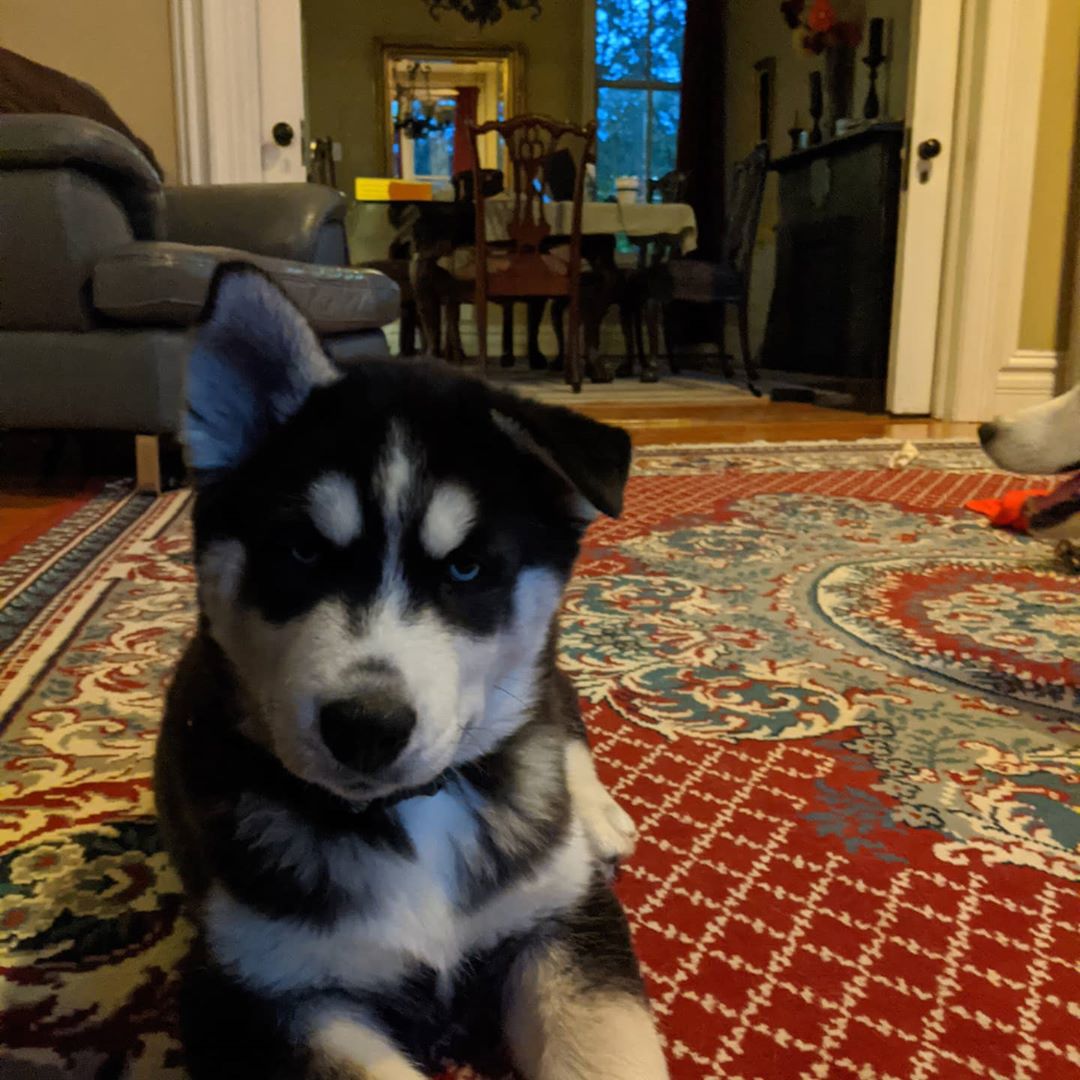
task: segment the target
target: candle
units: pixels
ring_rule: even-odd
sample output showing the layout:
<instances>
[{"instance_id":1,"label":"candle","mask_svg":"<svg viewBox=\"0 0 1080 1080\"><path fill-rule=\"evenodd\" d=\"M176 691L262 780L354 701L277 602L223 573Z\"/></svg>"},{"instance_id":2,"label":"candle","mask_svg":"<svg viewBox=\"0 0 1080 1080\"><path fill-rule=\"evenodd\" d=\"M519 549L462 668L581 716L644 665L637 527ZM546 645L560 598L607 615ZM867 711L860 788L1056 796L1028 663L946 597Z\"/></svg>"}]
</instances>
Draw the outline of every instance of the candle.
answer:
<instances>
[{"instance_id":1,"label":"candle","mask_svg":"<svg viewBox=\"0 0 1080 1080\"><path fill-rule=\"evenodd\" d=\"M873 63L879 63L884 59L883 46L884 18L877 17L871 19L869 25L869 54L868 59Z\"/></svg>"}]
</instances>

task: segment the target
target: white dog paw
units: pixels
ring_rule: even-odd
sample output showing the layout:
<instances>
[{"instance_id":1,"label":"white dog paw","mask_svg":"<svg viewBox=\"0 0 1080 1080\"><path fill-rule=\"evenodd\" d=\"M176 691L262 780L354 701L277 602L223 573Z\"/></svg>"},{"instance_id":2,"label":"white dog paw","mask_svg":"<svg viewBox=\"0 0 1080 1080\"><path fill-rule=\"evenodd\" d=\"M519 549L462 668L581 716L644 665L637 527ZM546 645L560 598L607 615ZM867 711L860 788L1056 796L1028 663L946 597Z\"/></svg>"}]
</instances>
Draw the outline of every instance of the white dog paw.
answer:
<instances>
[{"instance_id":1,"label":"white dog paw","mask_svg":"<svg viewBox=\"0 0 1080 1080\"><path fill-rule=\"evenodd\" d=\"M637 838L637 828L632 818L605 789L598 787L596 793L580 808L586 833L595 855L602 861L613 865L627 858L633 853Z\"/></svg>"}]
</instances>

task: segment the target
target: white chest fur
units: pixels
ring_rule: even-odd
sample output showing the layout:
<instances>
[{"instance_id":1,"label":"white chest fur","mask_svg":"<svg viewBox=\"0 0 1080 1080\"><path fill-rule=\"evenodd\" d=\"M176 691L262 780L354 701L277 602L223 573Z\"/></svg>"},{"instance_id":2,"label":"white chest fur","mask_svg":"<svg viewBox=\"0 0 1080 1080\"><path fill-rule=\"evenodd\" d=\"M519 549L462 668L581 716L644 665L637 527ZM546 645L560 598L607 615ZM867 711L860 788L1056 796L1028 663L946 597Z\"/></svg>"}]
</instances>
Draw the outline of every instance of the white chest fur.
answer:
<instances>
[{"instance_id":1,"label":"white chest fur","mask_svg":"<svg viewBox=\"0 0 1080 1080\"><path fill-rule=\"evenodd\" d=\"M589 887L593 858L580 823L575 819L563 840L527 875L471 912L460 911L462 869L480 856L475 819L455 796L445 791L432 797L411 800L401 806L402 820L415 848L415 858L344 843L333 854L334 879L361 895L369 890L373 901L358 914L348 914L326 929L298 919L269 917L250 909L219 887L210 893L203 913L209 944L219 962L250 985L272 992L328 986L374 989L394 983L418 964L432 969L446 979L467 954L490 947L573 905Z\"/></svg>"}]
</instances>

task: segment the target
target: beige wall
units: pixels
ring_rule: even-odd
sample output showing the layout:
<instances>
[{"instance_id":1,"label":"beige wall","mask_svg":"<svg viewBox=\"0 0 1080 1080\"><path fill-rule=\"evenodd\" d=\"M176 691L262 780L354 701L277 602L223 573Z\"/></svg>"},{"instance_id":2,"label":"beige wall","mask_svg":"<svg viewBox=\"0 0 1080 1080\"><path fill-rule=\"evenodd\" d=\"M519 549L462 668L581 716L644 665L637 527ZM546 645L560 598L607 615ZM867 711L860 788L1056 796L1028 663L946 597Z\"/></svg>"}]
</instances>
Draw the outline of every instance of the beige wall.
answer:
<instances>
[{"instance_id":1,"label":"beige wall","mask_svg":"<svg viewBox=\"0 0 1080 1080\"><path fill-rule=\"evenodd\" d=\"M528 13L506 13L499 23L481 33L456 15L446 14L437 22L430 17L422 0L302 0L309 127L314 136L331 136L342 143L343 159L338 168L339 185L350 187L352 176L380 174L382 167L376 112L376 88L379 77L376 40L452 45L521 43L525 48L527 108L563 119L578 119L582 116L584 3L580 0L544 0L542 16L534 22Z\"/></svg>"},{"instance_id":2,"label":"beige wall","mask_svg":"<svg viewBox=\"0 0 1080 1080\"><path fill-rule=\"evenodd\" d=\"M1051 0L1037 137L1036 163L1019 346L1027 349L1066 350L1068 341L1073 275L1080 222L1070 196L1077 182L1078 95L1080 84L1080 2L1076 0Z\"/></svg>"},{"instance_id":3,"label":"beige wall","mask_svg":"<svg viewBox=\"0 0 1080 1080\"><path fill-rule=\"evenodd\" d=\"M0 45L90 84L103 94L127 125L154 150L169 180L177 180L177 140L174 101L168 0L0 0Z\"/></svg>"}]
</instances>

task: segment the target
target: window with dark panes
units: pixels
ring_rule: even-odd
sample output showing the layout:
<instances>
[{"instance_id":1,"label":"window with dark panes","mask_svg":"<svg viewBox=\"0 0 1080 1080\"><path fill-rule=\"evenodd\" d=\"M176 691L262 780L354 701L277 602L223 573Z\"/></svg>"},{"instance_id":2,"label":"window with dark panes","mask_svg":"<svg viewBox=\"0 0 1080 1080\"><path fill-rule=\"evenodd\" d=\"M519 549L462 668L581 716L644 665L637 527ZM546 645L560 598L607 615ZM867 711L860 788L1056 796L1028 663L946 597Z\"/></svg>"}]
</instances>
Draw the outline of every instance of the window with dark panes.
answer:
<instances>
[{"instance_id":1,"label":"window with dark panes","mask_svg":"<svg viewBox=\"0 0 1080 1080\"><path fill-rule=\"evenodd\" d=\"M601 199L613 194L616 176L638 176L644 184L647 177L658 177L674 168L680 103L681 69L686 0L596 0L596 71L598 136L597 187Z\"/></svg>"}]
</instances>

